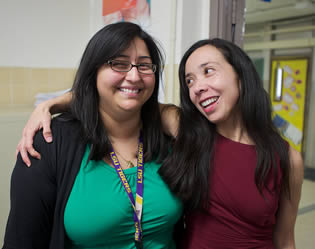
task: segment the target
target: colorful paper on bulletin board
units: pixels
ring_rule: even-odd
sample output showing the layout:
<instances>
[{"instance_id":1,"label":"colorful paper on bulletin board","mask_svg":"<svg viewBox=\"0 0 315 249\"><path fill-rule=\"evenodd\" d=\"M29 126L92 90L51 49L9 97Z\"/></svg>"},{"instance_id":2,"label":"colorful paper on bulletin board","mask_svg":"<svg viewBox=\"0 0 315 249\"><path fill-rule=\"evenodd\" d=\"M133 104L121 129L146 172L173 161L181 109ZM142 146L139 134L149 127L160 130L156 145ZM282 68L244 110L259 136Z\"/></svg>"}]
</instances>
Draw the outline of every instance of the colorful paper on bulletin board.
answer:
<instances>
[{"instance_id":1,"label":"colorful paper on bulletin board","mask_svg":"<svg viewBox=\"0 0 315 249\"><path fill-rule=\"evenodd\" d=\"M272 62L272 69L271 86L270 91L273 109L273 121L284 137L290 144L292 147L301 152L302 148L303 131L304 123L305 96L307 75L308 59L293 59L291 60L278 60ZM275 89L274 87L276 74L276 69L279 65L283 70L282 98L281 101L277 101L273 98Z\"/></svg>"},{"instance_id":2,"label":"colorful paper on bulletin board","mask_svg":"<svg viewBox=\"0 0 315 249\"><path fill-rule=\"evenodd\" d=\"M137 0L103 0L103 8L102 15L104 16L113 13L122 9L127 9L132 8L136 6Z\"/></svg>"}]
</instances>

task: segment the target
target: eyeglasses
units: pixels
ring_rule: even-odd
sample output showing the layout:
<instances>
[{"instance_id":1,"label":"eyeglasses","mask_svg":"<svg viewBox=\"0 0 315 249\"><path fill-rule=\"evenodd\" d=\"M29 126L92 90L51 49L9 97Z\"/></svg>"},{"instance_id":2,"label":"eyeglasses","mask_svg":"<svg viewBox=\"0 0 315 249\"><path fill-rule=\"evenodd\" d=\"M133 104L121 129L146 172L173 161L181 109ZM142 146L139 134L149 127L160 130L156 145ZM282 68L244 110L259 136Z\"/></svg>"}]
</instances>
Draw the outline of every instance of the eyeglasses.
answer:
<instances>
[{"instance_id":1,"label":"eyeglasses","mask_svg":"<svg viewBox=\"0 0 315 249\"><path fill-rule=\"evenodd\" d=\"M114 60L110 60L106 63L110 65L112 70L119 72L128 72L134 67L136 67L138 72L142 74L154 74L156 71L156 65L154 64L147 63L133 64L129 62L125 61Z\"/></svg>"}]
</instances>

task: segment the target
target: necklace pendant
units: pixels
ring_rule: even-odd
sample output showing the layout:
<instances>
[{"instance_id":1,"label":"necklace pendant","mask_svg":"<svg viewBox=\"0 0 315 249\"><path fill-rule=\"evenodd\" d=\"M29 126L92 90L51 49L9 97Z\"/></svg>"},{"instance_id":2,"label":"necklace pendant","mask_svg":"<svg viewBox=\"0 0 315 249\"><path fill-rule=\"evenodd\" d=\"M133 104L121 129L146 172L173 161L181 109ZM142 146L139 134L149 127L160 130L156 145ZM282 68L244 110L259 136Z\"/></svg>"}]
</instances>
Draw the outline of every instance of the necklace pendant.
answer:
<instances>
[{"instance_id":1,"label":"necklace pendant","mask_svg":"<svg viewBox=\"0 0 315 249\"><path fill-rule=\"evenodd\" d=\"M127 168L131 168L135 166L134 165L131 161L127 161Z\"/></svg>"}]
</instances>

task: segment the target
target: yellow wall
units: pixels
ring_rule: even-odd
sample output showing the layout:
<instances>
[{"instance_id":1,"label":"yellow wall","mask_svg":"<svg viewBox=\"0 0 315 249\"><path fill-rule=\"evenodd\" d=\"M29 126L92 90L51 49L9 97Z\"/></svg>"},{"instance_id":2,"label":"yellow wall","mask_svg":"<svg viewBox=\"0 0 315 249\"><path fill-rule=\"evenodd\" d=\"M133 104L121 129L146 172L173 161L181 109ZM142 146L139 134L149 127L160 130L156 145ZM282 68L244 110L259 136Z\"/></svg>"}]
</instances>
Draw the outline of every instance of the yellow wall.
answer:
<instances>
[{"instance_id":1,"label":"yellow wall","mask_svg":"<svg viewBox=\"0 0 315 249\"><path fill-rule=\"evenodd\" d=\"M53 92L66 89L71 87L72 85L76 69L58 68L38 68L16 67L0 67L0 108L13 107L18 107L33 106L35 99L35 95L38 93L49 92Z\"/></svg>"},{"instance_id":2,"label":"yellow wall","mask_svg":"<svg viewBox=\"0 0 315 249\"><path fill-rule=\"evenodd\" d=\"M33 107L35 100L35 95L38 93L43 93L59 91L69 88L72 86L76 70L71 68L38 68L16 67L0 67L0 109L8 107ZM174 65L173 77L170 77L169 72L169 65L165 65L164 72L164 85L165 99L169 98L172 100L164 102L169 102L179 105L179 89L178 70L179 64ZM172 92L168 91L168 84L171 84Z\"/></svg>"},{"instance_id":3,"label":"yellow wall","mask_svg":"<svg viewBox=\"0 0 315 249\"><path fill-rule=\"evenodd\" d=\"M165 74L164 81L164 86L165 99L165 103L171 103L177 105L179 105L179 83L178 72L179 66L178 64L174 64L173 66L173 70L170 70L170 65L165 65L164 70L164 76ZM173 75L170 75L170 72L173 72ZM169 88L173 89L170 92Z\"/></svg>"}]
</instances>

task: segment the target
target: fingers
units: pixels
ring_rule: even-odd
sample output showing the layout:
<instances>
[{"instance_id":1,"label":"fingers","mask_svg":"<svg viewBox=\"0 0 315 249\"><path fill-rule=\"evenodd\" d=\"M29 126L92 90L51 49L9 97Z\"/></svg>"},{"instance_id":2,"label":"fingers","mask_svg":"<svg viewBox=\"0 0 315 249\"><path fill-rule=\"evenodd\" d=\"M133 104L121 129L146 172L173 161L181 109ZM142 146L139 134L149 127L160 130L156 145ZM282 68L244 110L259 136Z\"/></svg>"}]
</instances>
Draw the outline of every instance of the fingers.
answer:
<instances>
[{"instance_id":1,"label":"fingers","mask_svg":"<svg viewBox=\"0 0 315 249\"><path fill-rule=\"evenodd\" d=\"M21 140L20 140L16 148L15 155L15 160L17 160L18 153L20 152L20 145L21 147L20 143L21 145Z\"/></svg>"},{"instance_id":2,"label":"fingers","mask_svg":"<svg viewBox=\"0 0 315 249\"><path fill-rule=\"evenodd\" d=\"M41 158L40 154L34 149L33 144L33 137L35 136L36 130L29 130L25 128L24 127L23 131L21 140L20 140L16 149L16 157L20 152L23 162L29 167L31 166L31 162L29 158L29 155L40 160Z\"/></svg>"},{"instance_id":3,"label":"fingers","mask_svg":"<svg viewBox=\"0 0 315 249\"><path fill-rule=\"evenodd\" d=\"M34 138L36 131L37 133L37 129L29 129L28 131L26 128L24 132L23 130L22 149L24 151L26 151L26 155L27 155L27 151L32 157L39 159L40 159L40 154L34 149L33 144L33 136Z\"/></svg>"},{"instance_id":4,"label":"fingers","mask_svg":"<svg viewBox=\"0 0 315 249\"><path fill-rule=\"evenodd\" d=\"M43 135L47 143L48 141L48 143L52 142L53 138L52 137L52 133L50 127L51 122L51 118L47 118L49 119L45 119L43 122Z\"/></svg>"},{"instance_id":5,"label":"fingers","mask_svg":"<svg viewBox=\"0 0 315 249\"><path fill-rule=\"evenodd\" d=\"M23 148L22 149L21 147L20 152L22 159L29 168L31 165L31 163L26 150Z\"/></svg>"},{"instance_id":6,"label":"fingers","mask_svg":"<svg viewBox=\"0 0 315 249\"><path fill-rule=\"evenodd\" d=\"M29 167L31 166L31 163L29 158L27 154L27 152L24 146L23 145L23 137L19 142L16 148L15 157L16 155L16 159L17 161L17 157L20 152L21 157L25 164Z\"/></svg>"},{"instance_id":7,"label":"fingers","mask_svg":"<svg viewBox=\"0 0 315 249\"><path fill-rule=\"evenodd\" d=\"M33 144L33 137L35 136L36 132L43 128L43 135L46 142L52 142L52 133L50 128L51 120L51 115L49 111L49 105L46 101L38 105L32 113L23 131L21 140L20 140L16 149L16 157L20 151L22 159L27 166L31 166L31 162L28 156L32 156L34 158L41 159L40 154L34 149Z\"/></svg>"}]
</instances>

